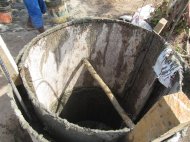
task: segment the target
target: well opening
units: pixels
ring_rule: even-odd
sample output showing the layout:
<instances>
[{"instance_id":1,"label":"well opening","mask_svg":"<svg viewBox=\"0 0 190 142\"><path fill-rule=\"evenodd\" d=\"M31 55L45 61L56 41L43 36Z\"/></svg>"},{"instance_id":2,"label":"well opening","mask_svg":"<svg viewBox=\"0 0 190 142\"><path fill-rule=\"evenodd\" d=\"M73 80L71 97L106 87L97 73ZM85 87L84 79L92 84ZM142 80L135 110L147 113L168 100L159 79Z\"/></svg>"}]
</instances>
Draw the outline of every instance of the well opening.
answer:
<instances>
[{"instance_id":1,"label":"well opening","mask_svg":"<svg viewBox=\"0 0 190 142\"><path fill-rule=\"evenodd\" d=\"M106 130L113 130L120 129L122 122L122 120L110 102L106 95L101 88L95 87L93 88L82 88L74 90L69 98L67 102L63 107L63 109L60 114L60 117L66 119L70 122L79 125L79 126L93 129Z\"/></svg>"},{"instance_id":2,"label":"well opening","mask_svg":"<svg viewBox=\"0 0 190 142\"><path fill-rule=\"evenodd\" d=\"M115 141L125 135L130 130L126 127L121 127L123 122L119 115L97 82L91 75L81 62L85 58L90 62L96 71L113 93L116 98L127 114L134 121L144 106L150 95L155 80L152 68L158 56L165 45L162 39L158 36L150 32L125 22L115 20L103 19L83 19L61 25L50 30L37 37L26 46L27 48L23 54L20 64L20 74L25 87L34 107L35 112L46 128L49 133L60 139L73 142L89 142Z\"/></svg>"}]
</instances>

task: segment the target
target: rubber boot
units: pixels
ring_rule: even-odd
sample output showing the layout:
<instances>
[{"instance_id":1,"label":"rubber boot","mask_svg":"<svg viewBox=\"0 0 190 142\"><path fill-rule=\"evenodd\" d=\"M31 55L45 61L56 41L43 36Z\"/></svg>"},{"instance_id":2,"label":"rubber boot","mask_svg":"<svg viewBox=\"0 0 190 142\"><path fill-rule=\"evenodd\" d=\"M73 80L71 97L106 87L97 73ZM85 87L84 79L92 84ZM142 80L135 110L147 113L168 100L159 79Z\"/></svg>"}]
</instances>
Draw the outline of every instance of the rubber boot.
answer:
<instances>
[{"instance_id":1,"label":"rubber boot","mask_svg":"<svg viewBox=\"0 0 190 142\"><path fill-rule=\"evenodd\" d=\"M39 28L37 30L41 33L45 32L45 31L44 27Z\"/></svg>"}]
</instances>

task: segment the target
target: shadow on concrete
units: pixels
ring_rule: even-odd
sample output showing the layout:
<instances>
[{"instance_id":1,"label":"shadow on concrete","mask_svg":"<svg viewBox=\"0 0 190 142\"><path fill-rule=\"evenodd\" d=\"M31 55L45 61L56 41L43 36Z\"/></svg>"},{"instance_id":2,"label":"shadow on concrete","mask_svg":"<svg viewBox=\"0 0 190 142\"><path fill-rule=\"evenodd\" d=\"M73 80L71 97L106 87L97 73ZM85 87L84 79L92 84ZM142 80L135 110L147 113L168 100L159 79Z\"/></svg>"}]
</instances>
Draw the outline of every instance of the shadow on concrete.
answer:
<instances>
[{"instance_id":1,"label":"shadow on concrete","mask_svg":"<svg viewBox=\"0 0 190 142\"><path fill-rule=\"evenodd\" d=\"M14 142L14 135L19 124L18 120L16 119L16 115L14 113L13 109L11 107L10 98L7 94L6 92L5 94L1 95L0 98L0 121L1 119L0 124L0 140L3 142Z\"/></svg>"}]
</instances>

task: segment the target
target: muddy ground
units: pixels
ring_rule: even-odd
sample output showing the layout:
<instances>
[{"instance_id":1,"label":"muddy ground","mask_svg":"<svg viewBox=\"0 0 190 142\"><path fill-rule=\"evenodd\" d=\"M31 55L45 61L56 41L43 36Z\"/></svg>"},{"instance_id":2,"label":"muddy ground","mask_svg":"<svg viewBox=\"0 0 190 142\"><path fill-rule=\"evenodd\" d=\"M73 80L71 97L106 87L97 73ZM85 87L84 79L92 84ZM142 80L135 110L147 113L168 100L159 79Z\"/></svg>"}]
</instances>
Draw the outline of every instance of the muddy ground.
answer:
<instances>
[{"instance_id":1,"label":"muddy ground","mask_svg":"<svg viewBox=\"0 0 190 142\"><path fill-rule=\"evenodd\" d=\"M127 14L132 14L140 7L146 4L152 3L154 6L158 6L161 2L161 0L146 0L145 2L142 0L134 0L136 1L128 0L95 0L91 1L87 0L71 0L67 1L68 9L70 13L70 19L76 18L80 18L88 16L99 16L103 17L116 18L122 15ZM16 2L12 4L13 18L13 23L8 25L0 24L0 32L11 53L14 58L18 55L19 51L33 38L39 33L33 29L28 29L26 26L27 17L28 17L27 13L22 2ZM0 77L0 142L15 142L15 136L18 129L19 124L13 111L10 104L9 99L6 93L8 89L7 82L1 72ZM45 28L48 29L54 25L49 22L49 18L47 14L44 15L45 23Z\"/></svg>"}]
</instances>

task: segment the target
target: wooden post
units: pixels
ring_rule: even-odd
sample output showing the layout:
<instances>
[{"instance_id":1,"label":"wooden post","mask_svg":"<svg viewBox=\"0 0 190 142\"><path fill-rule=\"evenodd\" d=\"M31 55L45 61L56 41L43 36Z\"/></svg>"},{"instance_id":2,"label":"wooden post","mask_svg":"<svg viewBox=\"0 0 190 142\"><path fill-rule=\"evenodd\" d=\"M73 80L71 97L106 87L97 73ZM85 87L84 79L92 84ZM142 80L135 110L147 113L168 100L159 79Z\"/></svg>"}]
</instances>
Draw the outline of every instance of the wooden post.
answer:
<instances>
[{"instance_id":1,"label":"wooden post","mask_svg":"<svg viewBox=\"0 0 190 142\"><path fill-rule=\"evenodd\" d=\"M161 32L164 28L167 23L167 20L164 18L162 18L158 23L153 30L155 33L160 34Z\"/></svg>"},{"instance_id":2,"label":"wooden post","mask_svg":"<svg viewBox=\"0 0 190 142\"><path fill-rule=\"evenodd\" d=\"M8 49L6 45L1 36L0 37L0 56L6 66L7 69L13 81L14 81L16 85L20 83L19 73L18 68L15 62Z\"/></svg>"},{"instance_id":3,"label":"wooden post","mask_svg":"<svg viewBox=\"0 0 190 142\"><path fill-rule=\"evenodd\" d=\"M130 132L126 139L131 142L149 142L151 141L156 142L160 142L166 139L190 124L190 101L188 97L182 92L177 92L179 93L170 94L161 98L145 115L136 125L134 129Z\"/></svg>"},{"instance_id":4,"label":"wooden post","mask_svg":"<svg viewBox=\"0 0 190 142\"><path fill-rule=\"evenodd\" d=\"M83 59L83 63L86 67L92 76L99 84L102 88L108 97L112 104L119 114L129 128L134 128L134 124L131 120L127 115L125 111L120 105L109 88L100 77L92 66L87 59Z\"/></svg>"}]
</instances>

